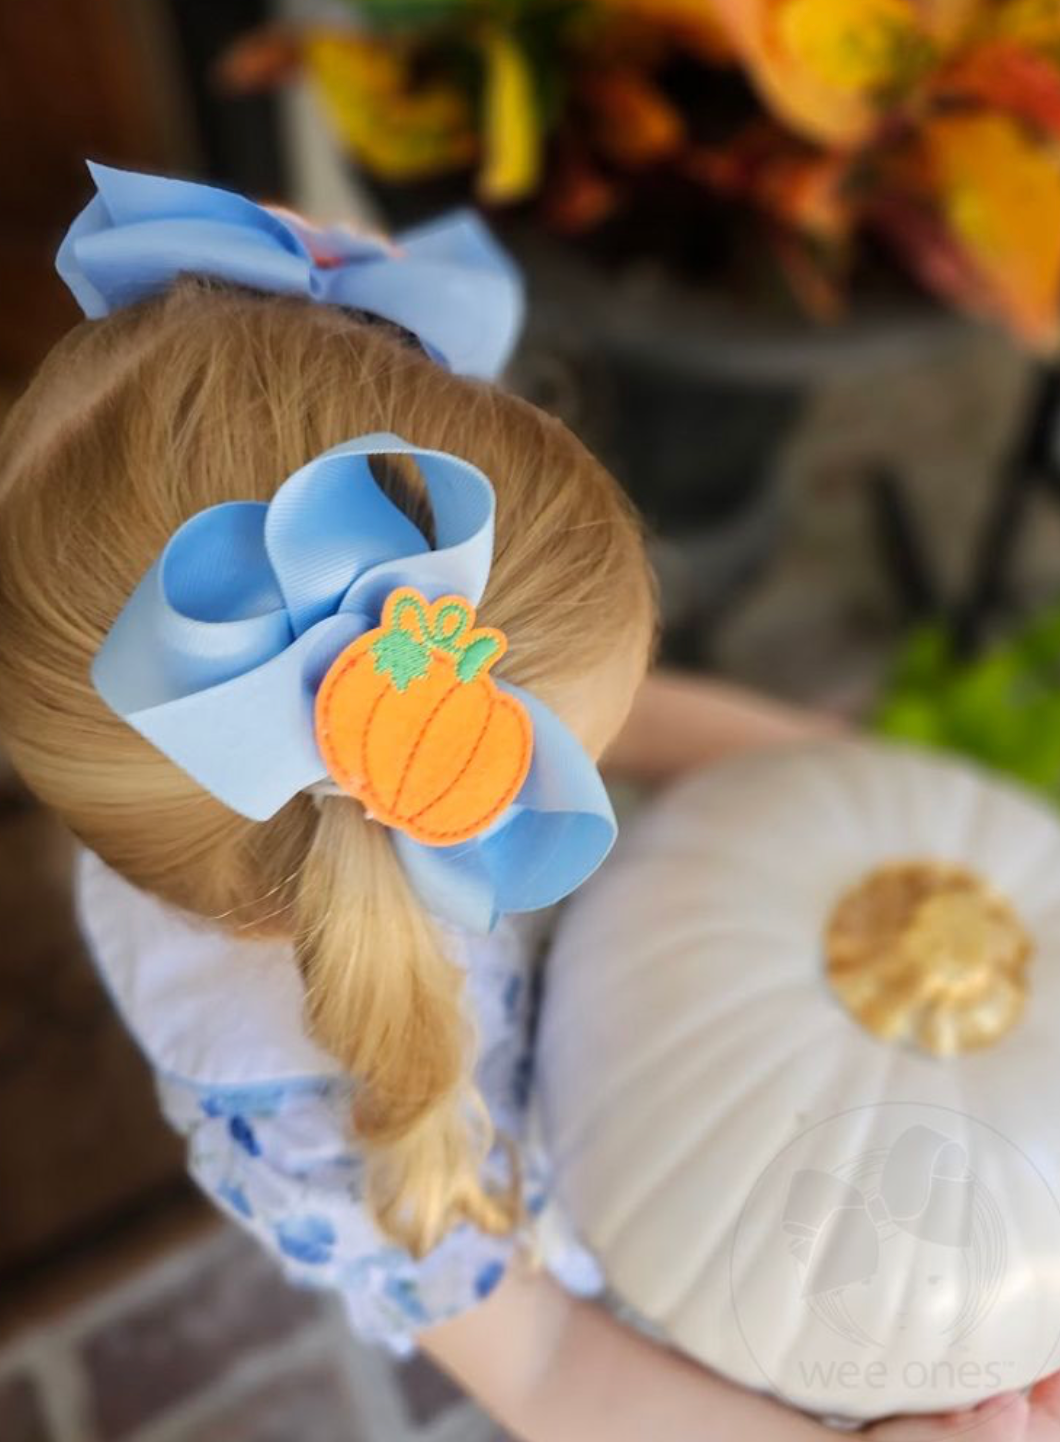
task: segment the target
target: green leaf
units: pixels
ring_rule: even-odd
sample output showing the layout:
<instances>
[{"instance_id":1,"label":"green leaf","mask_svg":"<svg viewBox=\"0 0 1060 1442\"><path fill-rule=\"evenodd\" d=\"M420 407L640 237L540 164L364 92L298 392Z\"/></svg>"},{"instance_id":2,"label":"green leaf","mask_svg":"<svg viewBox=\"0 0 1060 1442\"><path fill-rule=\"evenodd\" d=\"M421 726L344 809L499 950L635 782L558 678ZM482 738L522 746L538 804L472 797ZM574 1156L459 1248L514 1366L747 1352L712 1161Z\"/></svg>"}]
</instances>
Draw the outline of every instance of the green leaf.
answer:
<instances>
[{"instance_id":1,"label":"green leaf","mask_svg":"<svg viewBox=\"0 0 1060 1442\"><path fill-rule=\"evenodd\" d=\"M382 635L371 648L375 661L376 673L390 675L397 690L403 693L411 682L426 675L430 666L430 650L407 631L397 626Z\"/></svg>"},{"instance_id":2,"label":"green leaf","mask_svg":"<svg viewBox=\"0 0 1060 1442\"><path fill-rule=\"evenodd\" d=\"M461 682L466 683L473 681L495 656L499 648L497 640L490 636L482 636L465 646L456 666L456 673Z\"/></svg>"},{"instance_id":3,"label":"green leaf","mask_svg":"<svg viewBox=\"0 0 1060 1442\"><path fill-rule=\"evenodd\" d=\"M892 697L882 708L877 718L877 728L883 735L925 745L938 745L943 741L942 729L937 711L919 697Z\"/></svg>"},{"instance_id":4,"label":"green leaf","mask_svg":"<svg viewBox=\"0 0 1060 1442\"><path fill-rule=\"evenodd\" d=\"M944 627L921 630L908 640L893 665L890 685L875 716L875 727L884 734L937 745L965 754L1017 778L1045 794L1056 805L1060 805L1060 609L1054 603L1015 629L1010 636L968 661L956 658Z\"/></svg>"},{"instance_id":5,"label":"green leaf","mask_svg":"<svg viewBox=\"0 0 1060 1442\"><path fill-rule=\"evenodd\" d=\"M913 632L907 640L897 661L895 671L897 683L935 685L949 671L952 660L952 648L949 636L944 628L937 626L924 626Z\"/></svg>"}]
</instances>

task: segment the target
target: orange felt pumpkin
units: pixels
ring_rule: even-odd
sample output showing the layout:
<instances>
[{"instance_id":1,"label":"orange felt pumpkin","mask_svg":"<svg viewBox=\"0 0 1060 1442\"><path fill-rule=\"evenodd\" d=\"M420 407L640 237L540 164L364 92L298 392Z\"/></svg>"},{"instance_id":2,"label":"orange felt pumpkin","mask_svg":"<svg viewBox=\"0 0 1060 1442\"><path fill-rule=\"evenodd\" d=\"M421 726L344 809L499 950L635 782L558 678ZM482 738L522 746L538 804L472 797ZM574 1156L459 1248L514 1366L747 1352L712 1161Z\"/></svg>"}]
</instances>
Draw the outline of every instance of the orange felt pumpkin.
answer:
<instances>
[{"instance_id":1,"label":"orange felt pumpkin","mask_svg":"<svg viewBox=\"0 0 1060 1442\"><path fill-rule=\"evenodd\" d=\"M533 741L531 717L517 699L499 690L488 671L508 647L502 631L474 627L475 609L467 599L451 595L431 603L412 587L401 587L387 597L380 625L344 649L326 674L317 695L315 713L316 739L330 775L343 790L360 800L373 817L428 845L453 845L486 829L516 797L529 770Z\"/></svg>"}]
</instances>

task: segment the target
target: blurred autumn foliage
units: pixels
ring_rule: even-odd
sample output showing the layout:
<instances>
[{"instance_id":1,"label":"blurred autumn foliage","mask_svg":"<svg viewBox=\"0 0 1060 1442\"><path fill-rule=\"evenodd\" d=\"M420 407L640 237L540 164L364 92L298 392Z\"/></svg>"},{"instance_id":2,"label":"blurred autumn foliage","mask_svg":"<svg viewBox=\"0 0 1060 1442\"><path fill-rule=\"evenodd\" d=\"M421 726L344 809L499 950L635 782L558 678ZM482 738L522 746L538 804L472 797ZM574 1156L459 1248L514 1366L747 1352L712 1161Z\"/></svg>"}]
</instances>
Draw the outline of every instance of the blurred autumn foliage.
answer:
<instances>
[{"instance_id":1,"label":"blurred autumn foliage","mask_svg":"<svg viewBox=\"0 0 1060 1442\"><path fill-rule=\"evenodd\" d=\"M561 233L585 235L617 219L633 227L661 181L756 216L794 290L810 310L823 318L839 313L865 248L883 248L926 288L961 309L999 322L1037 351L1053 351L1060 333L1060 0L362 0L349 6L350 21L262 31L245 37L225 58L220 79L235 90L275 85L300 72L310 78L346 147L364 168L386 183L410 183L448 173L470 176L479 200L493 206L534 201L544 224Z\"/></svg>"}]
</instances>

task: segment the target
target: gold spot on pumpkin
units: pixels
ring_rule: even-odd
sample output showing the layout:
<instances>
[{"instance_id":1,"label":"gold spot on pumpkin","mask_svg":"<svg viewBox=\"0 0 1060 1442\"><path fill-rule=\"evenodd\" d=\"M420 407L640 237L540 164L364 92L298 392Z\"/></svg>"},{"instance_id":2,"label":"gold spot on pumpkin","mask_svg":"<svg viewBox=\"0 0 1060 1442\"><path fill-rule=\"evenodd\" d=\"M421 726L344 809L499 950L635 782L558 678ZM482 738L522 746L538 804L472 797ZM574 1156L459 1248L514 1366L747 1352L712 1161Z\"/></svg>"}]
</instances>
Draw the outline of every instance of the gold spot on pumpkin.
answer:
<instances>
[{"instance_id":1,"label":"gold spot on pumpkin","mask_svg":"<svg viewBox=\"0 0 1060 1442\"><path fill-rule=\"evenodd\" d=\"M825 950L828 980L839 999L856 1020L881 1039L913 1045L937 1056L950 1056L991 1045L1007 1033L1021 1016L1028 991L1027 970L1033 947L1029 936L1009 902L967 868L934 862L893 863L873 871L840 899L827 925Z\"/></svg>"}]
</instances>

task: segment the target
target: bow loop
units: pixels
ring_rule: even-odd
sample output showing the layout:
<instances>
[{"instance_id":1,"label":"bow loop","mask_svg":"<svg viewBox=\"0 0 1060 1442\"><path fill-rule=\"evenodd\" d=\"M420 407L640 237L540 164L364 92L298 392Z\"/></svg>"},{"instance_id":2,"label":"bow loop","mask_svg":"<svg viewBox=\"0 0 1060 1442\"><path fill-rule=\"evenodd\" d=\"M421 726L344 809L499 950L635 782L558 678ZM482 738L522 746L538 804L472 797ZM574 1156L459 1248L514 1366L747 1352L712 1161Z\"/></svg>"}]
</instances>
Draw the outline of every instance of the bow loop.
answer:
<instances>
[{"instance_id":1,"label":"bow loop","mask_svg":"<svg viewBox=\"0 0 1060 1442\"><path fill-rule=\"evenodd\" d=\"M395 244L342 226L316 228L289 212L268 209L238 195L213 186L89 164L97 193L70 227L57 256L57 269L88 317L94 319L166 289L182 274L197 274L267 292L294 295L362 311L388 320L415 335L431 356L458 373L490 378L500 373L512 352L523 320L523 294L519 273L474 212L460 211L399 237Z\"/></svg>"}]
</instances>

